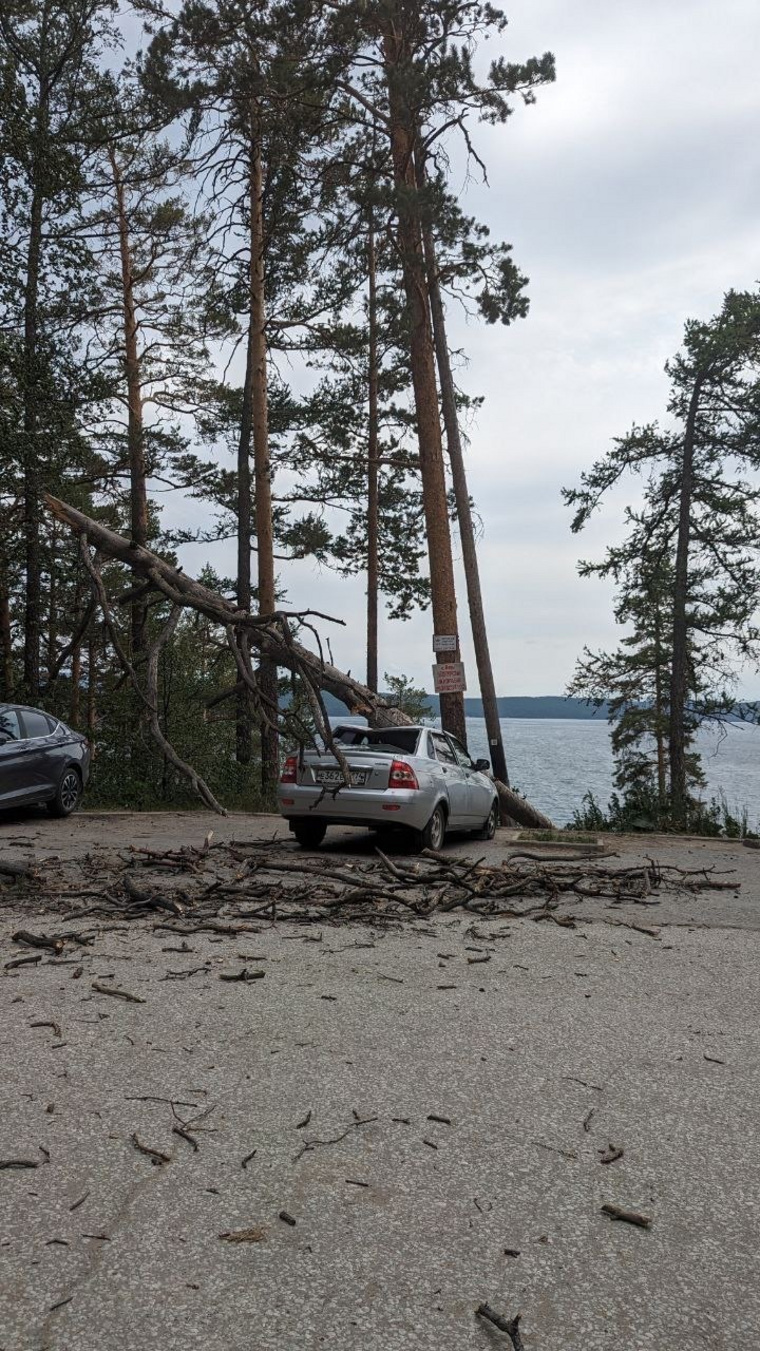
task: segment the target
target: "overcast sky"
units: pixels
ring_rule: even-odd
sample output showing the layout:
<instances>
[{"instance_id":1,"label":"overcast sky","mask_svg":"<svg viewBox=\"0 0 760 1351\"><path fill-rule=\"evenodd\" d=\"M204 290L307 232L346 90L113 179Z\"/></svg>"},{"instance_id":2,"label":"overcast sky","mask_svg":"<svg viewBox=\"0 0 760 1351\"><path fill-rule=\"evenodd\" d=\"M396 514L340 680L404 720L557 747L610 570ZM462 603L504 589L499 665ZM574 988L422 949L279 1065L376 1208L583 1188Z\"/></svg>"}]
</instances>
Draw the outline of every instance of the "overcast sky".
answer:
<instances>
[{"instance_id":1,"label":"overcast sky","mask_svg":"<svg viewBox=\"0 0 760 1351\"><path fill-rule=\"evenodd\" d=\"M663 362L678 349L686 317L708 318L718 309L726 288L750 288L760 276L758 253L760 214L760 4L752 0L511 0L505 50L511 60L554 51L558 80L529 108L518 107L506 128L480 128L477 142L489 170L489 185L459 182L466 208L489 224L495 237L513 242L515 261L530 278L531 315L510 329L486 327L451 313L454 344L466 349L470 366L462 382L486 401L469 433L468 480L483 523L480 564L498 694L562 693L582 648L616 644L608 586L576 577L577 557L598 557L619 528L620 499L579 537L571 535L560 493L629 426L663 416L667 392ZM335 663L363 677L364 597L362 583L338 578L309 562L290 566L283 578L292 607L313 606L347 618L347 627L330 631ZM379 670L409 676L431 689L431 620L425 613L406 623L382 624ZM470 695L478 694L461 572L458 610ZM219 546L212 557L219 570L234 571L233 550ZM743 692L760 694L760 677L748 672ZM185 554L188 571L200 560L194 548Z\"/></svg>"}]
</instances>

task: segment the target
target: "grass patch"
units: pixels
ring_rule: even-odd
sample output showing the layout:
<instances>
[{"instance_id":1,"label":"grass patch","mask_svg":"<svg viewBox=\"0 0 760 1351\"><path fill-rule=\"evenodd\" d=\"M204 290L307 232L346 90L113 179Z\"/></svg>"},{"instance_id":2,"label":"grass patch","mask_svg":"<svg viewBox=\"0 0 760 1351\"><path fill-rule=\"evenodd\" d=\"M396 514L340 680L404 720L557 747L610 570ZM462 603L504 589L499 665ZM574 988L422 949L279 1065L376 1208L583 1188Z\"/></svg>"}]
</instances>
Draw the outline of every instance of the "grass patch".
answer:
<instances>
[{"instance_id":1,"label":"grass patch","mask_svg":"<svg viewBox=\"0 0 760 1351\"><path fill-rule=\"evenodd\" d=\"M517 837L518 841L523 842L558 843L569 845L595 845L599 843L598 838L592 835L555 829L531 829L521 831Z\"/></svg>"}]
</instances>

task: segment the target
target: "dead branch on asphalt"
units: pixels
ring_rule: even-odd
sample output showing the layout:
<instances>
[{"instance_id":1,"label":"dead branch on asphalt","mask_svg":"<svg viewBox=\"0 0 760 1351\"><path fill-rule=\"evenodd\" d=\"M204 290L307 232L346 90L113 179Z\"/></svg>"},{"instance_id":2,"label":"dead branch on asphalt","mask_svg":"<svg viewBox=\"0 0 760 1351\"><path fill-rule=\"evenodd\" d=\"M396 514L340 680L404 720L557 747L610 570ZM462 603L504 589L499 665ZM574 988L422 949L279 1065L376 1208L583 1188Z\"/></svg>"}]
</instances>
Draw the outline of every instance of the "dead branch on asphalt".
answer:
<instances>
[{"instance_id":1,"label":"dead branch on asphalt","mask_svg":"<svg viewBox=\"0 0 760 1351\"><path fill-rule=\"evenodd\" d=\"M519 1329L521 1315L517 1314L514 1318L509 1320L501 1316L486 1303L482 1303L476 1310L476 1315L488 1321L501 1331L505 1332L512 1342L513 1351L525 1351L524 1344Z\"/></svg>"},{"instance_id":2,"label":"dead branch on asphalt","mask_svg":"<svg viewBox=\"0 0 760 1351\"><path fill-rule=\"evenodd\" d=\"M392 861L379 849L374 857L346 858L324 852L306 852L288 841L211 842L208 837L199 845L163 850L138 847L112 855L90 855L68 866L51 859L40 865L28 888L37 906L57 913L64 921L93 919L132 923L148 920L157 931L185 936L206 931L229 937L258 931L261 923L331 924L366 923L381 927L401 923L404 919L466 911L480 922L522 919L574 929L591 902L602 902L607 914L596 917L657 940L660 929L622 917L620 907L634 904L659 905L661 892L691 893L739 886L705 869L684 870L673 865L615 866L599 859L536 861L507 857L496 863L432 850ZM51 936L19 930L12 937L23 946L41 947L59 957L67 944L86 945L92 942L91 932L66 930ZM256 980L264 973L243 968L243 972L223 973L221 979ZM7 899L16 906L24 897L24 879L18 879ZM127 1000L139 998L116 988L93 986L100 993ZM67 885L66 866L76 869L78 886Z\"/></svg>"}]
</instances>

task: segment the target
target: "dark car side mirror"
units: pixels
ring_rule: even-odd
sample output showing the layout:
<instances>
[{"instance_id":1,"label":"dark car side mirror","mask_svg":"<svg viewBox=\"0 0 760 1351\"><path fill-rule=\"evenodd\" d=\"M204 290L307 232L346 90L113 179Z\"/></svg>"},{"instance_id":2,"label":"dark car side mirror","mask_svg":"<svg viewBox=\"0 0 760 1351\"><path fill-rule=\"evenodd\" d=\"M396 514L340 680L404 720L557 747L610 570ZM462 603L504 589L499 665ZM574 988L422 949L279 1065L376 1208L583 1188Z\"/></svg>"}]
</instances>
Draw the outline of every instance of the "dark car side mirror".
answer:
<instances>
[{"instance_id":1,"label":"dark car side mirror","mask_svg":"<svg viewBox=\"0 0 760 1351\"><path fill-rule=\"evenodd\" d=\"M491 768L490 762L486 759L480 758L475 763L475 770L479 772L488 772Z\"/></svg>"}]
</instances>

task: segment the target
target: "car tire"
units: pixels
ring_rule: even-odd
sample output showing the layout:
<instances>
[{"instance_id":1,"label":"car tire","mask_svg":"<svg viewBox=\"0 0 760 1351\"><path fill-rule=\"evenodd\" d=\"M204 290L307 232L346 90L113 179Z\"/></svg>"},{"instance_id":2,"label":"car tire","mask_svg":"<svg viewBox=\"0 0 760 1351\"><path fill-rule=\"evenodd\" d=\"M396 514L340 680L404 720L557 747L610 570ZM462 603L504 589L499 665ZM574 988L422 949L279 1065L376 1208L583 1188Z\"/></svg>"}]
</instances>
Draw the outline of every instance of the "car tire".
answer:
<instances>
[{"instance_id":1,"label":"car tire","mask_svg":"<svg viewBox=\"0 0 760 1351\"><path fill-rule=\"evenodd\" d=\"M296 840L302 848L316 849L320 845L324 838L326 831L326 826L323 822L310 820L292 822L292 830Z\"/></svg>"},{"instance_id":2,"label":"car tire","mask_svg":"<svg viewBox=\"0 0 760 1351\"><path fill-rule=\"evenodd\" d=\"M475 834L476 839L484 841L491 841L495 836L497 827L499 823L499 807L498 800L494 799L488 816L482 826Z\"/></svg>"},{"instance_id":3,"label":"car tire","mask_svg":"<svg viewBox=\"0 0 760 1351\"><path fill-rule=\"evenodd\" d=\"M77 810L81 801L83 790L82 780L78 770L72 766L68 766L61 775L54 798L47 802L46 806L49 814L54 817L61 818L67 817Z\"/></svg>"},{"instance_id":4,"label":"car tire","mask_svg":"<svg viewBox=\"0 0 760 1351\"><path fill-rule=\"evenodd\" d=\"M416 844L418 852L425 849L440 850L444 844L446 825L446 814L443 805L439 803L434 810L426 826L416 834Z\"/></svg>"}]
</instances>

